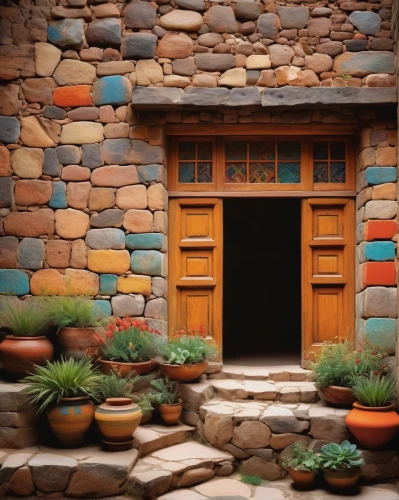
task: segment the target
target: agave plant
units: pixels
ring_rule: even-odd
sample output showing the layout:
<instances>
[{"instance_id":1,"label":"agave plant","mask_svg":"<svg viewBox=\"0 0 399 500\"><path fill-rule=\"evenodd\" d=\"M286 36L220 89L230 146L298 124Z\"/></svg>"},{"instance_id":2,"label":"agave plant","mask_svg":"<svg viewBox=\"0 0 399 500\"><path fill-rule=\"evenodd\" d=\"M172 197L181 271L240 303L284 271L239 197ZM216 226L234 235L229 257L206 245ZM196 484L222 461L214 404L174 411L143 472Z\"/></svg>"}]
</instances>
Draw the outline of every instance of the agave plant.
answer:
<instances>
[{"instance_id":1,"label":"agave plant","mask_svg":"<svg viewBox=\"0 0 399 500\"><path fill-rule=\"evenodd\" d=\"M393 376L389 376L372 375L370 378L360 377L356 380L353 390L356 397L361 404L368 407L381 407L386 406L395 398L396 392L396 382Z\"/></svg>"},{"instance_id":2,"label":"agave plant","mask_svg":"<svg viewBox=\"0 0 399 500\"><path fill-rule=\"evenodd\" d=\"M344 440L341 444L331 443L325 445L321 448L321 452L320 456L323 469L337 470L344 470L363 465L365 463L363 458L360 457L362 452L356 449L356 445Z\"/></svg>"},{"instance_id":3,"label":"agave plant","mask_svg":"<svg viewBox=\"0 0 399 500\"><path fill-rule=\"evenodd\" d=\"M100 392L101 392L101 398L105 400L109 398L132 398L134 384L139 378L139 376L134 377L130 374L126 377L122 378L118 376L114 371L111 375L103 375L102 380Z\"/></svg>"}]
</instances>

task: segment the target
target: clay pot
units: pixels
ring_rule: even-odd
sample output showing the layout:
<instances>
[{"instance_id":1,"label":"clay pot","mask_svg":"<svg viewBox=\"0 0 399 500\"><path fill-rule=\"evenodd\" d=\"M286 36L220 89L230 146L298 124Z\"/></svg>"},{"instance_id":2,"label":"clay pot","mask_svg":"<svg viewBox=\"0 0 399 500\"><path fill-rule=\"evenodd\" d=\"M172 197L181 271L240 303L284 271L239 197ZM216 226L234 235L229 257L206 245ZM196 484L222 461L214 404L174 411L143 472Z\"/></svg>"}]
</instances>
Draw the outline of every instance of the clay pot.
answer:
<instances>
[{"instance_id":1,"label":"clay pot","mask_svg":"<svg viewBox=\"0 0 399 500\"><path fill-rule=\"evenodd\" d=\"M8 377L13 380L17 380L27 375L27 372L32 371L34 363L43 367L46 363L46 360L52 361L54 352L53 346L46 336L27 337L7 336L0 345L0 361Z\"/></svg>"},{"instance_id":2,"label":"clay pot","mask_svg":"<svg viewBox=\"0 0 399 500\"><path fill-rule=\"evenodd\" d=\"M138 426L142 417L142 412L139 406L132 402L131 398L108 398L105 403L101 404L96 410L95 414L95 418L103 437L102 441L105 448L110 451L118 451L127 450L131 448L133 441L133 434Z\"/></svg>"},{"instance_id":3,"label":"clay pot","mask_svg":"<svg viewBox=\"0 0 399 500\"><path fill-rule=\"evenodd\" d=\"M129 363L99 359L98 361L100 364L102 372L107 375L112 375L113 372L118 374L122 378L129 376L133 371L138 375L142 375L147 373L153 370L157 366L157 362L153 359L149 361L138 363Z\"/></svg>"},{"instance_id":4,"label":"clay pot","mask_svg":"<svg viewBox=\"0 0 399 500\"><path fill-rule=\"evenodd\" d=\"M174 381L183 382L189 382L198 379L204 372L208 366L208 361L203 361L205 362L195 364L191 364L175 365L164 363L159 363L159 368L162 374L167 376L170 380Z\"/></svg>"},{"instance_id":5,"label":"clay pot","mask_svg":"<svg viewBox=\"0 0 399 500\"><path fill-rule=\"evenodd\" d=\"M179 419L182 412L182 402L179 398L179 402L174 404L160 404L159 409L161 417L165 424L169 425L173 425L177 423Z\"/></svg>"},{"instance_id":6,"label":"clay pot","mask_svg":"<svg viewBox=\"0 0 399 500\"><path fill-rule=\"evenodd\" d=\"M143 413L140 421L139 425L144 425L150 421L152 417L153 413L152 411L149 413Z\"/></svg>"},{"instance_id":7,"label":"clay pot","mask_svg":"<svg viewBox=\"0 0 399 500\"><path fill-rule=\"evenodd\" d=\"M287 469L291 478L298 486L307 487L313 484L315 480L317 472L315 471L308 472L306 471L298 471L291 468Z\"/></svg>"},{"instance_id":8,"label":"clay pot","mask_svg":"<svg viewBox=\"0 0 399 500\"><path fill-rule=\"evenodd\" d=\"M399 416L395 410L393 404L383 407L367 407L362 405L358 402L355 402L352 409L346 417L346 423L349 429L360 443L367 448L377 448L386 444L393 439L399 428Z\"/></svg>"},{"instance_id":9,"label":"clay pot","mask_svg":"<svg viewBox=\"0 0 399 500\"><path fill-rule=\"evenodd\" d=\"M336 470L323 469L323 475L327 483L335 488L343 489L350 488L356 485L361 474L361 470L360 467L354 467L349 469L334 471Z\"/></svg>"},{"instance_id":10,"label":"clay pot","mask_svg":"<svg viewBox=\"0 0 399 500\"><path fill-rule=\"evenodd\" d=\"M88 396L71 398L62 398L60 404L53 408L47 411L48 420L53 431L62 446L69 448L79 447L83 445L85 435L93 421L95 410L93 405L90 401Z\"/></svg>"},{"instance_id":11,"label":"clay pot","mask_svg":"<svg viewBox=\"0 0 399 500\"><path fill-rule=\"evenodd\" d=\"M340 406L350 406L354 403L356 399L351 388L336 386L332 385L318 390L322 399L333 405Z\"/></svg>"},{"instance_id":12,"label":"clay pot","mask_svg":"<svg viewBox=\"0 0 399 500\"><path fill-rule=\"evenodd\" d=\"M96 329L91 327L85 328L64 327L59 329L57 336L62 356L67 359L73 357L78 359L87 356L91 357L95 355L97 348L101 345L101 341L98 340Z\"/></svg>"}]
</instances>

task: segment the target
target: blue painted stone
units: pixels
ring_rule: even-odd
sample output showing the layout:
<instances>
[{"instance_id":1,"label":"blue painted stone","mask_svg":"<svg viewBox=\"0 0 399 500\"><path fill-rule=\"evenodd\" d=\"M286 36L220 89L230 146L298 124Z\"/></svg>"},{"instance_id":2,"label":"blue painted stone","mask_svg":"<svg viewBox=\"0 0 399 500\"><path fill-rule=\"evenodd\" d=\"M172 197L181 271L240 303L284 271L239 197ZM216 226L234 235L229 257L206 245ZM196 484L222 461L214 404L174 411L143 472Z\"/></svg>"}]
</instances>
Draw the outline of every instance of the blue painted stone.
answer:
<instances>
[{"instance_id":1,"label":"blue painted stone","mask_svg":"<svg viewBox=\"0 0 399 500\"><path fill-rule=\"evenodd\" d=\"M94 104L99 106L109 104L121 105L130 102L132 89L131 85L128 79L116 74L115 76L109 76L101 78L94 83L92 96Z\"/></svg>"},{"instance_id":2,"label":"blue painted stone","mask_svg":"<svg viewBox=\"0 0 399 500\"><path fill-rule=\"evenodd\" d=\"M80 163L81 157L81 152L79 147L72 145L63 145L55 148L57 154L58 160L62 165L76 165Z\"/></svg>"},{"instance_id":3,"label":"blue painted stone","mask_svg":"<svg viewBox=\"0 0 399 500\"><path fill-rule=\"evenodd\" d=\"M24 238L20 243L19 247L18 256L19 266L23 269L30 269L35 270L43 268L43 263L45 251L45 247L44 242L38 239L34 238Z\"/></svg>"},{"instance_id":4,"label":"blue painted stone","mask_svg":"<svg viewBox=\"0 0 399 500\"><path fill-rule=\"evenodd\" d=\"M392 182L395 182L397 175L395 167L370 167L366 169L365 178L367 184L371 185L375 185Z\"/></svg>"},{"instance_id":5,"label":"blue painted stone","mask_svg":"<svg viewBox=\"0 0 399 500\"><path fill-rule=\"evenodd\" d=\"M371 261L383 261L394 260L395 254L395 246L394 242L390 241L377 241L375 242L369 242L365 243L364 250L364 255L366 260Z\"/></svg>"},{"instance_id":6,"label":"blue painted stone","mask_svg":"<svg viewBox=\"0 0 399 500\"><path fill-rule=\"evenodd\" d=\"M144 274L152 276L164 276L163 261L163 254L157 251L153 250L137 250L132 252L131 257L131 269L134 273L139 274Z\"/></svg>"},{"instance_id":7,"label":"blue painted stone","mask_svg":"<svg viewBox=\"0 0 399 500\"><path fill-rule=\"evenodd\" d=\"M50 23L48 27L48 36L49 42L64 48L80 48L83 46L84 36L84 29L85 23L83 19L64 19L61 21L55 21Z\"/></svg>"},{"instance_id":8,"label":"blue painted stone","mask_svg":"<svg viewBox=\"0 0 399 500\"><path fill-rule=\"evenodd\" d=\"M19 138L20 130L20 124L18 120L14 117L0 116L0 141L7 144L12 143L17 143Z\"/></svg>"},{"instance_id":9,"label":"blue painted stone","mask_svg":"<svg viewBox=\"0 0 399 500\"><path fill-rule=\"evenodd\" d=\"M10 269L0 269L0 293L16 295L24 295L29 293L29 279L27 274L22 271L18 270Z\"/></svg>"},{"instance_id":10,"label":"blue painted stone","mask_svg":"<svg viewBox=\"0 0 399 500\"><path fill-rule=\"evenodd\" d=\"M395 352L396 340L396 320L387 318L369 318L365 323L365 334L368 341L372 344L376 344L386 350L389 354L393 354Z\"/></svg>"},{"instance_id":11,"label":"blue painted stone","mask_svg":"<svg viewBox=\"0 0 399 500\"><path fill-rule=\"evenodd\" d=\"M95 312L97 319L100 319L105 318L111 316L112 313L111 304L108 300L103 300L99 299L101 300L95 300Z\"/></svg>"},{"instance_id":12,"label":"blue painted stone","mask_svg":"<svg viewBox=\"0 0 399 500\"><path fill-rule=\"evenodd\" d=\"M56 106L52 106L48 105L43 108L43 115L45 118L52 119L56 119L61 120L65 119L66 115L66 111L63 109Z\"/></svg>"},{"instance_id":13,"label":"blue painted stone","mask_svg":"<svg viewBox=\"0 0 399 500\"><path fill-rule=\"evenodd\" d=\"M101 294L106 295L115 295L117 291L117 281L118 277L117 275L109 274L101 274L100 277L100 290Z\"/></svg>"},{"instance_id":14,"label":"blue painted stone","mask_svg":"<svg viewBox=\"0 0 399 500\"><path fill-rule=\"evenodd\" d=\"M157 182L161 182L165 181L166 173L163 165L157 165L144 165L138 167L138 172L139 178L141 183Z\"/></svg>"},{"instance_id":15,"label":"blue painted stone","mask_svg":"<svg viewBox=\"0 0 399 500\"><path fill-rule=\"evenodd\" d=\"M66 184L62 181L58 181L60 182L54 182L52 186L52 195L49 202L49 206L52 208L65 208L69 205L67 205L66 192Z\"/></svg>"},{"instance_id":16,"label":"blue painted stone","mask_svg":"<svg viewBox=\"0 0 399 500\"><path fill-rule=\"evenodd\" d=\"M129 234L126 238L126 247L135 250L142 249L155 250L166 251L166 238L163 234L159 233L148 233L144 234Z\"/></svg>"},{"instance_id":17,"label":"blue painted stone","mask_svg":"<svg viewBox=\"0 0 399 500\"><path fill-rule=\"evenodd\" d=\"M104 165L104 161L101 152L100 146L97 144L83 144L82 147L82 166L92 169L99 167Z\"/></svg>"},{"instance_id":18,"label":"blue painted stone","mask_svg":"<svg viewBox=\"0 0 399 500\"><path fill-rule=\"evenodd\" d=\"M54 177L58 177L60 173L60 166L57 155L56 150L51 148L45 149L44 154L43 170L43 174L48 175Z\"/></svg>"},{"instance_id":19,"label":"blue painted stone","mask_svg":"<svg viewBox=\"0 0 399 500\"><path fill-rule=\"evenodd\" d=\"M337 57L334 62L334 69L337 73L339 75L345 74L354 77L363 77L371 74L382 73L393 74L395 67L395 56L393 52L383 51L378 52L360 52L350 53L350 56L346 54L343 54Z\"/></svg>"},{"instance_id":20,"label":"blue painted stone","mask_svg":"<svg viewBox=\"0 0 399 500\"><path fill-rule=\"evenodd\" d=\"M358 29L358 31L364 35L374 35L380 31L381 21L381 17L377 14L373 12L367 11L353 11L349 17L349 21Z\"/></svg>"}]
</instances>

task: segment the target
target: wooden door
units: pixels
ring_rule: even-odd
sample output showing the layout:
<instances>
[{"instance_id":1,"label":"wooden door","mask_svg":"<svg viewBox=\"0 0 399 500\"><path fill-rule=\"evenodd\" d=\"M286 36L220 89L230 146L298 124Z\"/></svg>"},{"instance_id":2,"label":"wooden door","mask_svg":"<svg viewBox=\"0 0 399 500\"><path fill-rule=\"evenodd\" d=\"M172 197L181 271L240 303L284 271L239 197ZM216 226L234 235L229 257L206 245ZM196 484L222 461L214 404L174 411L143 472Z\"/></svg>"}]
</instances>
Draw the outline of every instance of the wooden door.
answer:
<instances>
[{"instance_id":1,"label":"wooden door","mask_svg":"<svg viewBox=\"0 0 399 500\"><path fill-rule=\"evenodd\" d=\"M196 330L203 326L206 331L215 341L221 352L222 346L222 239L223 235L222 218L222 200L215 198L180 198L171 200L169 207L170 234L169 251L169 331L184 328Z\"/></svg>"},{"instance_id":2,"label":"wooden door","mask_svg":"<svg viewBox=\"0 0 399 500\"><path fill-rule=\"evenodd\" d=\"M302 366L308 366L313 352L320 348L325 341L334 341L338 336L351 341L354 337L354 277L355 213L354 200L341 198L314 198L302 200L302 361Z\"/></svg>"}]
</instances>

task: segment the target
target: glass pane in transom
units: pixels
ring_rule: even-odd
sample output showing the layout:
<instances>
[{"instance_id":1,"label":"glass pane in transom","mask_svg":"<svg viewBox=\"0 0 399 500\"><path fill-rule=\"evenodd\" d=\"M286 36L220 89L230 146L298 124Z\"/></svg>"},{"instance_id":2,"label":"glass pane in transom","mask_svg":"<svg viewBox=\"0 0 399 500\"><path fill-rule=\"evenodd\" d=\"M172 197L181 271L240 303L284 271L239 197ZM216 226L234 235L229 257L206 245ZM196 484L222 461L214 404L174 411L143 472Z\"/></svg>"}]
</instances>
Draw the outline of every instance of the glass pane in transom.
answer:
<instances>
[{"instance_id":1,"label":"glass pane in transom","mask_svg":"<svg viewBox=\"0 0 399 500\"><path fill-rule=\"evenodd\" d=\"M256 160L260 161L263 160L275 160L275 142L271 141L272 142L264 141L251 141L249 144L249 156L250 160Z\"/></svg>"},{"instance_id":2,"label":"glass pane in transom","mask_svg":"<svg viewBox=\"0 0 399 500\"><path fill-rule=\"evenodd\" d=\"M208 162L199 162L197 165L197 179L198 183L211 183L212 181L212 164Z\"/></svg>"},{"instance_id":3,"label":"glass pane in transom","mask_svg":"<svg viewBox=\"0 0 399 500\"><path fill-rule=\"evenodd\" d=\"M328 163L314 163L313 170L313 182L316 183L327 183L328 181Z\"/></svg>"},{"instance_id":4,"label":"glass pane in transom","mask_svg":"<svg viewBox=\"0 0 399 500\"><path fill-rule=\"evenodd\" d=\"M333 183L345 183L345 163L343 162L331 162L330 167L330 182Z\"/></svg>"},{"instance_id":5,"label":"glass pane in transom","mask_svg":"<svg viewBox=\"0 0 399 500\"><path fill-rule=\"evenodd\" d=\"M283 160L294 161L300 161L301 157L301 143L298 141L280 141L277 143L278 157L279 161Z\"/></svg>"},{"instance_id":6,"label":"glass pane in transom","mask_svg":"<svg viewBox=\"0 0 399 500\"><path fill-rule=\"evenodd\" d=\"M278 163L278 183L300 183L300 163Z\"/></svg>"},{"instance_id":7,"label":"glass pane in transom","mask_svg":"<svg viewBox=\"0 0 399 500\"><path fill-rule=\"evenodd\" d=\"M179 145L179 160L195 160L195 143L194 141L192 142L180 142Z\"/></svg>"},{"instance_id":8,"label":"glass pane in transom","mask_svg":"<svg viewBox=\"0 0 399 500\"><path fill-rule=\"evenodd\" d=\"M274 163L251 163L249 173L249 183L275 183L275 172Z\"/></svg>"},{"instance_id":9,"label":"glass pane in transom","mask_svg":"<svg viewBox=\"0 0 399 500\"><path fill-rule=\"evenodd\" d=\"M328 142L315 142L313 145L313 159L316 160L328 160Z\"/></svg>"},{"instance_id":10,"label":"glass pane in transom","mask_svg":"<svg viewBox=\"0 0 399 500\"><path fill-rule=\"evenodd\" d=\"M346 146L345 142L331 142L330 145L330 159L333 160L345 160L346 156Z\"/></svg>"},{"instance_id":11,"label":"glass pane in transom","mask_svg":"<svg viewBox=\"0 0 399 500\"><path fill-rule=\"evenodd\" d=\"M226 164L225 175L225 183L246 183L247 179L246 178L246 163L230 163Z\"/></svg>"},{"instance_id":12,"label":"glass pane in transom","mask_svg":"<svg viewBox=\"0 0 399 500\"><path fill-rule=\"evenodd\" d=\"M193 163L180 163L179 166L178 179L179 183L194 183L195 181L195 164Z\"/></svg>"},{"instance_id":13,"label":"glass pane in transom","mask_svg":"<svg viewBox=\"0 0 399 500\"><path fill-rule=\"evenodd\" d=\"M226 142L225 147L225 152L226 160L230 161L245 160L247 159L247 141L238 141L236 142Z\"/></svg>"},{"instance_id":14,"label":"glass pane in transom","mask_svg":"<svg viewBox=\"0 0 399 500\"><path fill-rule=\"evenodd\" d=\"M212 160L212 143L210 142L199 142L197 143L198 153L198 160Z\"/></svg>"}]
</instances>

